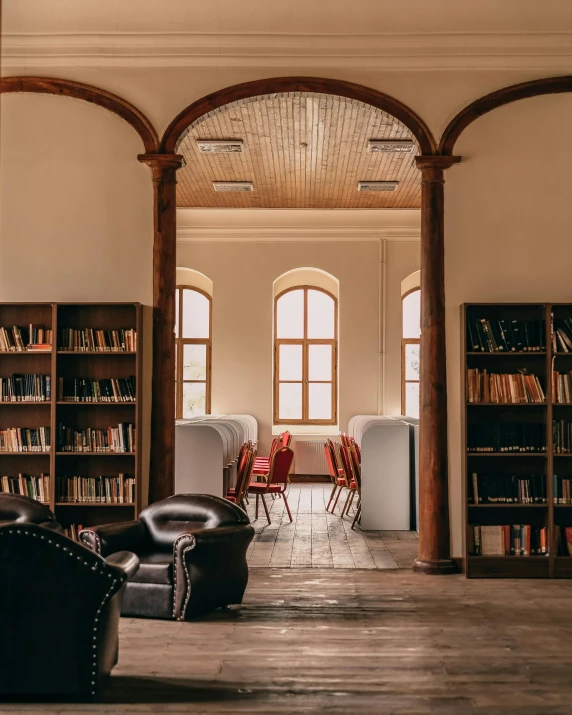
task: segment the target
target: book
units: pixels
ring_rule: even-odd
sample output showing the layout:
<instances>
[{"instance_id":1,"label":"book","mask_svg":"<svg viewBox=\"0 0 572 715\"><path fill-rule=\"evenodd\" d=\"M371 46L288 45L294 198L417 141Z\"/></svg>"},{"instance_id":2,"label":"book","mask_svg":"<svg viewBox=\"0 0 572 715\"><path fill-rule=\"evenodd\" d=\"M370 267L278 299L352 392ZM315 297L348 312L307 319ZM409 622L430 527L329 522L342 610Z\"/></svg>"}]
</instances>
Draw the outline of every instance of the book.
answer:
<instances>
[{"instance_id":1,"label":"book","mask_svg":"<svg viewBox=\"0 0 572 715\"><path fill-rule=\"evenodd\" d=\"M547 539L547 527L538 527L530 525L514 524L504 524L502 525L471 525L469 532L469 540L468 545L470 554L476 556L548 556ZM572 528L570 536L572 540Z\"/></svg>"},{"instance_id":2,"label":"book","mask_svg":"<svg viewBox=\"0 0 572 715\"><path fill-rule=\"evenodd\" d=\"M545 402L545 394L539 378L534 375L528 375L525 369L516 373L502 374L488 373L487 369L467 368L467 390L468 402L472 404L486 403L501 404L521 404L532 403L541 404Z\"/></svg>"},{"instance_id":3,"label":"book","mask_svg":"<svg viewBox=\"0 0 572 715\"><path fill-rule=\"evenodd\" d=\"M79 476L62 476L57 478L57 501L68 503L106 503L135 504L135 479L125 474L121 473L116 476L83 477Z\"/></svg>"},{"instance_id":4,"label":"book","mask_svg":"<svg viewBox=\"0 0 572 715\"><path fill-rule=\"evenodd\" d=\"M15 373L7 377L0 377L0 402L46 402L51 400L51 376L40 374L17 374Z\"/></svg>"},{"instance_id":5,"label":"book","mask_svg":"<svg viewBox=\"0 0 572 715\"><path fill-rule=\"evenodd\" d=\"M546 476L542 474L525 476L519 476L508 473L500 474L478 474L474 471L471 476L471 488L468 493L468 504L542 504L547 502L546 485Z\"/></svg>"},{"instance_id":6,"label":"book","mask_svg":"<svg viewBox=\"0 0 572 715\"><path fill-rule=\"evenodd\" d=\"M0 452L49 452L51 445L50 427L28 428L24 427L0 429Z\"/></svg>"},{"instance_id":7,"label":"book","mask_svg":"<svg viewBox=\"0 0 572 715\"><path fill-rule=\"evenodd\" d=\"M524 423L512 422L500 422L486 421L488 422L469 423L467 427L467 450L471 453L546 453L546 428L544 424L528 422Z\"/></svg>"},{"instance_id":8,"label":"book","mask_svg":"<svg viewBox=\"0 0 572 715\"><path fill-rule=\"evenodd\" d=\"M97 428L90 428L79 430L60 424L58 428L58 450L65 452L105 452L120 453L131 452L135 451L136 431L133 423L121 423L116 426L111 426L105 429Z\"/></svg>"},{"instance_id":9,"label":"book","mask_svg":"<svg viewBox=\"0 0 572 715\"><path fill-rule=\"evenodd\" d=\"M75 352L137 352L137 339L136 330L123 328L109 330L89 328L76 329L72 328L65 328L60 333L59 350Z\"/></svg>"},{"instance_id":10,"label":"book","mask_svg":"<svg viewBox=\"0 0 572 715\"><path fill-rule=\"evenodd\" d=\"M51 351L52 347L52 333L51 329L30 324L28 327L20 326L13 326L10 328L0 327L0 352L24 352L28 349L37 349L37 345L42 345L42 350Z\"/></svg>"},{"instance_id":11,"label":"book","mask_svg":"<svg viewBox=\"0 0 572 715\"><path fill-rule=\"evenodd\" d=\"M4 476L0 477L0 492L6 493L23 495L46 504L50 504L50 476L43 473L37 476L27 475L21 473L16 476Z\"/></svg>"},{"instance_id":12,"label":"book","mask_svg":"<svg viewBox=\"0 0 572 715\"><path fill-rule=\"evenodd\" d=\"M69 402L134 402L136 398L136 381L134 375L127 378L109 378L97 380L92 380L85 378L58 378L58 400Z\"/></svg>"}]
</instances>

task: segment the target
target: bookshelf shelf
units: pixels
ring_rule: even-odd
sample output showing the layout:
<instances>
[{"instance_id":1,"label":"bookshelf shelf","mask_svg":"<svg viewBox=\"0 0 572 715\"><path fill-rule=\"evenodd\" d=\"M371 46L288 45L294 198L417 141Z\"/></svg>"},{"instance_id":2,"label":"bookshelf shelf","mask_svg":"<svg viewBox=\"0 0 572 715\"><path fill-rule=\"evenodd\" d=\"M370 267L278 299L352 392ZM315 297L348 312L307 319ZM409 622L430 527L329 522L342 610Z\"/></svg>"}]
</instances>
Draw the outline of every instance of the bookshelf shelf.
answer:
<instances>
[{"instance_id":1,"label":"bookshelf shelf","mask_svg":"<svg viewBox=\"0 0 572 715\"><path fill-rule=\"evenodd\" d=\"M25 427L32 429L50 426L51 450L47 452L0 452L0 458L9 457L14 459L4 460L2 474L11 477L49 475L50 500L49 505L64 528L80 525L84 527L136 518L141 504L140 482L141 468L141 426L142 406L139 392L142 372L143 317L140 303L0 303L0 327L24 326L32 326L51 330L53 350L0 351L0 364L4 365L3 377L22 374L50 375L53 400L42 402L0 402L0 428ZM67 385L82 384L82 389L100 380L118 381L130 379L136 390L135 401L117 402L73 402L56 398L62 394L75 394L67 391ZM93 495L94 484L117 484L128 496L134 482L135 502L61 502L60 497L72 492L69 479L77 478L83 493ZM123 439L133 438L133 452L70 452L61 450L60 433L66 444L74 444L72 439L87 429L100 430L98 443L112 445L123 430ZM110 345L124 344L137 350L68 350L56 347L81 343L84 335ZM108 431L110 427L114 430L113 441Z\"/></svg>"},{"instance_id":2,"label":"bookshelf shelf","mask_svg":"<svg viewBox=\"0 0 572 715\"><path fill-rule=\"evenodd\" d=\"M568 396L565 376L568 372L569 362L557 362L561 358L572 357L572 353L555 349L572 343L572 304L536 303L481 303L462 305L462 397L465 404L463 427L464 462L463 487L465 506L465 570L467 577L492 578L572 578L572 556L561 556L568 542L572 543L572 504L554 504L552 496L567 497L568 482L572 480L572 453L555 453L556 445L567 447L572 435L572 410L566 410L572 403L556 401L557 397ZM471 396L489 396L488 390L494 383L497 395L511 394L520 381L528 389L529 383L539 383L547 400L541 403L512 403L468 402L470 382ZM523 452L472 452L468 446L498 447L505 445L526 445L538 449L546 445L545 451ZM477 489L479 498L538 498L541 494L548 500L544 503L474 503ZM504 345L502 351L474 350L474 346L486 346ZM510 350L511 345L540 347L540 350ZM518 547L530 555L514 555L507 552ZM513 378L518 372L533 379ZM514 408L534 407L542 409L522 410ZM491 555L504 549L506 555Z\"/></svg>"},{"instance_id":3,"label":"bookshelf shelf","mask_svg":"<svg viewBox=\"0 0 572 715\"><path fill-rule=\"evenodd\" d=\"M119 457L136 456L136 452L94 452L66 451L61 452L56 452L56 456L60 457L63 456L71 456L94 457Z\"/></svg>"},{"instance_id":4,"label":"bookshelf shelf","mask_svg":"<svg viewBox=\"0 0 572 715\"><path fill-rule=\"evenodd\" d=\"M55 502L55 507L86 507L90 508L94 507L101 508L109 508L113 507L128 508L132 509L136 506L133 502L121 503L90 502Z\"/></svg>"},{"instance_id":5,"label":"bookshelf shelf","mask_svg":"<svg viewBox=\"0 0 572 715\"><path fill-rule=\"evenodd\" d=\"M72 356L133 356L137 355L137 352L129 351L78 351L62 350L58 350L57 353L59 355Z\"/></svg>"}]
</instances>

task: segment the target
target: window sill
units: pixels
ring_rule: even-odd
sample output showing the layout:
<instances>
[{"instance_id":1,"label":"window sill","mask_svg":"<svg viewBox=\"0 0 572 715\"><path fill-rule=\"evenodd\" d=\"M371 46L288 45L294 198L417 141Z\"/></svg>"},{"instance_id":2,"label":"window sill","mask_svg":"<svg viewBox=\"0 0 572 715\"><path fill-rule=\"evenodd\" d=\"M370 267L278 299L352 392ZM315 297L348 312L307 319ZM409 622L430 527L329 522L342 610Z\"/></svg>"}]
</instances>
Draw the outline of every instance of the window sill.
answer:
<instances>
[{"instance_id":1,"label":"window sill","mask_svg":"<svg viewBox=\"0 0 572 715\"><path fill-rule=\"evenodd\" d=\"M274 436L280 434L281 432L288 431L294 436L304 436L308 437L317 436L339 436L339 425L304 425L294 424L295 425L282 424L272 426L272 435Z\"/></svg>"}]
</instances>

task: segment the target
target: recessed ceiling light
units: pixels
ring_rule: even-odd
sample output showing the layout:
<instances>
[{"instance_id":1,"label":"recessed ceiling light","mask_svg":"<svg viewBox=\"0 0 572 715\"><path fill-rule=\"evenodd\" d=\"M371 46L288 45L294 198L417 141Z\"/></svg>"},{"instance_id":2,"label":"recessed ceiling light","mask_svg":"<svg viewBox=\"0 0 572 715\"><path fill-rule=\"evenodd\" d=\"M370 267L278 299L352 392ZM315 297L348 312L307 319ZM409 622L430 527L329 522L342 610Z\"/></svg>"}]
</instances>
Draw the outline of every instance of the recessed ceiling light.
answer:
<instances>
[{"instance_id":1,"label":"recessed ceiling light","mask_svg":"<svg viewBox=\"0 0 572 715\"><path fill-rule=\"evenodd\" d=\"M369 152L394 153L412 153L415 149L415 142L411 140L392 140L370 139L368 142L368 148Z\"/></svg>"},{"instance_id":2,"label":"recessed ceiling light","mask_svg":"<svg viewBox=\"0 0 572 715\"><path fill-rule=\"evenodd\" d=\"M226 153L239 153L243 151L243 140L240 139L236 140L208 140L196 139L196 145L201 153L211 153L215 154Z\"/></svg>"},{"instance_id":3,"label":"recessed ceiling light","mask_svg":"<svg viewBox=\"0 0 572 715\"><path fill-rule=\"evenodd\" d=\"M236 181L228 182L214 181L213 186L214 190L218 192L238 192L253 191L253 183L250 181Z\"/></svg>"},{"instance_id":4,"label":"recessed ceiling light","mask_svg":"<svg viewBox=\"0 0 572 715\"><path fill-rule=\"evenodd\" d=\"M357 189L361 192L390 192L394 191L399 183L398 181L359 181Z\"/></svg>"}]
</instances>

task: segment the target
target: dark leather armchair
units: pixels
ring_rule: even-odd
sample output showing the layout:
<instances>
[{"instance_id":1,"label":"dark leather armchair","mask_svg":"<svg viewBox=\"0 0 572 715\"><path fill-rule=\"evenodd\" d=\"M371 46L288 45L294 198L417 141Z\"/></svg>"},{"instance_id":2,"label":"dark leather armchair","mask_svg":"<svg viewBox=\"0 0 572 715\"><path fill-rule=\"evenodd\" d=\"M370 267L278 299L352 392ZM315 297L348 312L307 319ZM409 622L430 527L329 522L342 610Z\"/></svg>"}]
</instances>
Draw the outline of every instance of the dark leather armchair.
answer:
<instances>
[{"instance_id":1,"label":"dark leather armchair","mask_svg":"<svg viewBox=\"0 0 572 715\"><path fill-rule=\"evenodd\" d=\"M0 493L0 524L4 522L29 523L40 525L50 530L62 532L62 528L55 518L49 507L31 498L21 495L6 493Z\"/></svg>"},{"instance_id":2,"label":"dark leather armchair","mask_svg":"<svg viewBox=\"0 0 572 715\"><path fill-rule=\"evenodd\" d=\"M138 558L132 553L118 553L106 560L63 535L32 523L0 523L0 603L2 643L0 650L0 700L26 696L78 700L97 698L118 658L118 628L121 599L127 579L137 573Z\"/></svg>"},{"instance_id":3,"label":"dark leather armchair","mask_svg":"<svg viewBox=\"0 0 572 715\"><path fill-rule=\"evenodd\" d=\"M209 495L176 495L151 505L142 511L139 520L90 528L80 533L80 539L103 557L125 548L137 554L140 560L140 570L127 586L122 615L129 616L184 620L228 605L241 603L248 579L246 552L255 532L245 512L235 505L221 498Z\"/></svg>"}]
</instances>

